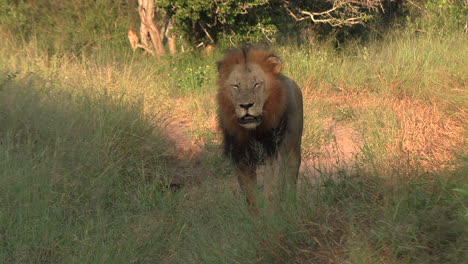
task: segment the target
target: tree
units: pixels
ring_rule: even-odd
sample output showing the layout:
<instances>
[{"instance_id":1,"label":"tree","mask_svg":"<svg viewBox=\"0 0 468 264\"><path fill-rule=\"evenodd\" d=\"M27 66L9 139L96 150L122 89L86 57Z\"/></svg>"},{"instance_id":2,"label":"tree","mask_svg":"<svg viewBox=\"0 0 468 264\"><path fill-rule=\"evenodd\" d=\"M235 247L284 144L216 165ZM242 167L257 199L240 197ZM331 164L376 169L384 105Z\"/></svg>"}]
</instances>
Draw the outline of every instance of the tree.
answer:
<instances>
[{"instance_id":1,"label":"tree","mask_svg":"<svg viewBox=\"0 0 468 264\"><path fill-rule=\"evenodd\" d=\"M168 41L171 54L176 50L175 35L179 36L188 41L195 47L204 47L221 43L229 43L234 46L244 42L275 42L281 32L286 33L312 26L314 30L320 30L325 34L336 28L344 30L359 25L363 26L377 16L385 13L384 5L390 1L398 1L400 4L402 0L257 0L159 0L139 0L139 11L142 22L140 32L141 42L140 46L149 52L161 55L165 54L164 45L164 40ZM165 29L162 37L153 21L155 8L161 13L158 17L164 20Z\"/></svg>"},{"instance_id":2,"label":"tree","mask_svg":"<svg viewBox=\"0 0 468 264\"><path fill-rule=\"evenodd\" d=\"M138 10L141 21L140 30L140 40L134 30L129 30L128 35L129 40L132 47L135 51L137 48L141 48L152 54L161 55L165 55L166 51L164 47L163 40L160 30L156 27L154 19L155 15L155 0L138 0Z\"/></svg>"},{"instance_id":3,"label":"tree","mask_svg":"<svg viewBox=\"0 0 468 264\"><path fill-rule=\"evenodd\" d=\"M168 15L173 19L175 30L186 39L196 46L204 46L221 42L229 42L236 44L243 42L275 42L279 32L285 32L299 23L320 24L325 24L335 27L351 27L357 25L363 25L374 17L382 7L381 2L390 0L318 0L314 1L306 0L245 0L241 1L235 0L161 0L157 2L157 6L165 10Z\"/></svg>"},{"instance_id":4,"label":"tree","mask_svg":"<svg viewBox=\"0 0 468 264\"><path fill-rule=\"evenodd\" d=\"M256 41L262 38L272 41L272 39L277 32L277 30L271 21L270 13L272 10L269 0L246 0L242 1L234 0L162 0L157 2L157 6L165 10L166 14L173 19L175 31L189 41L195 46L205 46L215 44L222 40L230 40L231 42L244 41Z\"/></svg>"},{"instance_id":5,"label":"tree","mask_svg":"<svg viewBox=\"0 0 468 264\"><path fill-rule=\"evenodd\" d=\"M378 11L381 7L381 3L384 0L342 0L320 1L312 2L304 1L289 1L283 0L284 7L288 14L297 21L309 20L314 23L323 23L331 25L333 27L340 27L358 25L364 25L366 21L370 20L373 16L372 12Z\"/></svg>"}]
</instances>

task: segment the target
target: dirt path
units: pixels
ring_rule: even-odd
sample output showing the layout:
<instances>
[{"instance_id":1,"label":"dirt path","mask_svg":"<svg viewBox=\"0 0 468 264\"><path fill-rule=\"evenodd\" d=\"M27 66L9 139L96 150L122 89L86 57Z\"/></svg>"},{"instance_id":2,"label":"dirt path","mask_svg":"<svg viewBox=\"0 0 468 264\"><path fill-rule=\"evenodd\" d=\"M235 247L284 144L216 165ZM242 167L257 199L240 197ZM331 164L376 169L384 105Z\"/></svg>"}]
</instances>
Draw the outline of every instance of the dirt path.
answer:
<instances>
[{"instance_id":1,"label":"dirt path","mask_svg":"<svg viewBox=\"0 0 468 264\"><path fill-rule=\"evenodd\" d=\"M173 153L174 157L170 161L171 168L173 168L173 172L172 185L178 187L197 184L201 183L204 179L212 174L211 169L204 164L204 160L205 154L201 147L193 140L187 132L188 129L193 125L189 117L179 117L168 123L165 128L164 132L167 138L172 142L174 147Z\"/></svg>"},{"instance_id":2,"label":"dirt path","mask_svg":"<svg viewBox=\"0 0 468 264\"><path fill-rule=\"evenodd\" d=\"M330 120L327 124L325 128L329 132L331 139L329 143L322 146L316 154L302 162L300 173L306 177L300 177L314 183L320 180L323 173L332 174L342 171L349 173L355 170L355 165L363 144L362 139L359 133L349 125ZM204 161L206 155L205 151L192 138L188 132L194 125L189 116L181 116L168 123L165 130L165 134L173 143L175 147L174 152L174 157L171 166L174 169L172 183L176 186L196 185L202 182L208 177L213 175L212 170Z\"/></svg>"},{"instance_id":3,"label":"dirt path","mask_svg":"<svg viewBox=\"0 0 468 264\"><path fill-rule=\"evenodd\" d=\"M318 152L309 159L303 160L300 171L303 175L313 183L319 181L322 174L335 174L340 171L351 173L356 169L356 163L361 151L363 144L362 136L355 129L348 125L330 120L327 124L325 129L329 131L331 138L330 142L327 144L322 146Z\"/></svg>"}]
</instances>

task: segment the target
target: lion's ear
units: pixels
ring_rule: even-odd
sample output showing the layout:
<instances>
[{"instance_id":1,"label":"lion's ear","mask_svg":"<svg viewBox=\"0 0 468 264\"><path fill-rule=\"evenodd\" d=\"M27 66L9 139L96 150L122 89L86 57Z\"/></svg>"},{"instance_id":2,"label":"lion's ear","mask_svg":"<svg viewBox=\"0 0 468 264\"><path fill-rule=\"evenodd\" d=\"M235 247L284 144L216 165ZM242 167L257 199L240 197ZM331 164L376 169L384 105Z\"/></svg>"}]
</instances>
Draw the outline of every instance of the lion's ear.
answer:
<instances>
[{"instance_id":1,"label":"lion's ear","mask_svg":"<svg viewBox=\"0 0 468 264\"><path fill-rule=\"evenodd\" d=\"M278 58L274 56L270 56L267 60L269 64L270 63L273 73L278 74L279 74L282 68L282 66L281 62Z\"/></svg>"}]
</instances>

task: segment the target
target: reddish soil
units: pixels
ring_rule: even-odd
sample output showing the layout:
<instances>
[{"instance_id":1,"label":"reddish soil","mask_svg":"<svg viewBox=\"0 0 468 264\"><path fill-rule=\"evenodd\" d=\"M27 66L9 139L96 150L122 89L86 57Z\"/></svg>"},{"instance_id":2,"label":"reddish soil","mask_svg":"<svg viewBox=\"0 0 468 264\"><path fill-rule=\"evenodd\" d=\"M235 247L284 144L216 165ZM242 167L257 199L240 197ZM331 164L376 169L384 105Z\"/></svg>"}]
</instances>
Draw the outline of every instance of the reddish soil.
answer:
<instances>
[{"instance_id":1,"label":"reddish soil","mask_svg":"<svg viewBox=\"0 0 468 264\"><path fill-rule=\"evenodd\" d=\"M171 160L171 167L174 168L173 177L171 181L173 185L177 186L198 184L211 174L211 170L203 163L204 153L200 146L187 134L186 130L192 125L189 118L180 118L168 123L165 128L165 133L168 139L172 142L174 147L173 156Z\"/></svg>"},{"instance_id":2,"label":"reddish soil","mask_svg":"<svg viewBox=\"0 0 468 264\"><path fill-rule=\"evenodd\" d=\"M348 174L354 171L356 167L357 158L361 152L361 148L363 144L361 136L356 130L349 126L333 121L329 121L326 128L331 136L331 141L327 144L322 146L318 152L310 158L302 161L300 172L312 183L317 182L324 173L332 175L340 171L344 171Z\"/></svg>"},{"instance_id":3,"label":"reddish soil","mask_svg":"<svg viewBox=\"0 0 468 264\"><path fill-rule=\"evenodd\" d=\"M306 178L313 183L319 181L321 173L335 174L339 171L352 172L355 168L355 164L362 145L362 139L359 133L351 127L334 121L329 121L326 128L329 132L331 136L330 142L322 147L310 158L303 160L300 171ZM172 181L173 185L192 185L201 183L205 179L212 174L211 169L203 162L205 155L204 151L186 132L193 124L188 117L184 118L178 118L166 125L166 135L173 143L175 148L171 166L174 170Z\"/></svg>"}]
</instances>

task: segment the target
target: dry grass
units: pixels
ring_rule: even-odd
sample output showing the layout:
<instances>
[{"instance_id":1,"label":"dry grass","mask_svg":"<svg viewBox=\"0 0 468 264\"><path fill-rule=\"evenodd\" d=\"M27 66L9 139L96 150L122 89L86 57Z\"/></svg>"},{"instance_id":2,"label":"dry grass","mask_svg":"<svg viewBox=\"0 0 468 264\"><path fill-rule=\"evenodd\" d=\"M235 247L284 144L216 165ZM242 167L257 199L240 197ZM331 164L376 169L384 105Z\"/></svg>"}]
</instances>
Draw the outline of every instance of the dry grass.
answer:
<instances>
[{"instance_id":1,"label":"dry grass","mask_svg":"<svg viewBox=\"0 0 468 264\"><path fill-rule=\"evenodd\" d=\"M389 152L399 152L400 154L410 158L411 165L416 167L421 166L426 169L431 171L440 170L454 164L457 158L456 154L466 150L466 141L464 134L466 131L466 120L468 120L468 116L465 109L454 115L449 116L440 109L438 103L434 102L429 103L418 100L404 99L400 100L393 100L392 104L392 108L398 119L398 123L400 128L399 135L395 140L393 145L394 149Z\"/></svg>"},{"instance_id":2,"label":"dry grass","mask_svg":"<svg viewBox=\"0 0 468 264\"><path fill-rule=\"evenodd\" d=\"M397 94L389 93L385 95L362 92L347 91L341 92L311 92L307 90L305 101L309 104L320 102L323 110L329 111L328 116L322 112L319 119L312 120L312 122L319 123L323 132L328 133L328 138L323 136L319 142L322 147L326 145L330 138L336 137L336 133L327 128L330 124L325 118L331 119L348 132L346 136L353 137L342 141L341 146L336 146L336 149L347 149L350 144L362 149L361 139L375 148L374 140L380 140L381 149L385 154L382 162L390 166L400 167L405 163L408 168L421 168L427 171L436 171L450 167L457 162L458 154L462 155L466 147L466 140L465 136L468 117L465 106L458 106L456 111L447 111L448 107L446 102L435 99L431 100L424 100L408 97L402 97ZM311 157L318 152L323 154L325 152L320 148L316 148L306 156ZM307 120L306 118L305 142L310 131L307 127ZM375 139L375 129L379 129L380 138ZM356 131L360 131L360 135L354 135ZM340 159L347 160L342 154ZM374 113L371 117L368 113Z\"/></svg>"},{"instance_id":3,"label":"dry grass","mask_svg":"<svg viewBox=\"0 0 468 264\"><path fill-rule=\"evenodd\" d=\"M19 222L22 213L29 213L29 208L16 207L10 211L11 219L3 218L4 223L15 226L25 240L16 239L15 234L8 234L12 246L0 247L7 256L18 257L25 245L39 249L51 232L56 234L41 252L27 252L29 258L53 259L49 254L58 254L58 261L72 259L78 262L109 255L110 262L121 257L114 252L123 252L129 262L218 263L225 261L247 263L256 257L267 263L427 263L446 259L455 260L462 259L457 251L462 244L465 207L461 198L452 190L465 188L467 181L458 175L458 182L449 185L450 175L442 170L453 164L463 166L455 154L464 150L467 118L463 95L466 91L466 76L463 70L445 69L448 64L433 64L440 57L424 54L433 60L422 66L435 68L426 71L438 73L433 77L416 65L408 71L391 56L383 58L377 50L370 49L371 55L378 58L382 67L376 77L372 75L375 65L368 61L349 57L341 58L341 54L288 49L283 55L286 72L303 87L305 114L303 153L306 159L318 157L331 164L344 161L357 170L342 174L337 170L315 182L300 182L301 194L297 204L285 205L284 213L260 223L248 217L235 179L220 153L220 135L216 123L214 58L198 58L187 54L156 62L139 54L127 54L121 59L103 59L99 56L77 58L72 55L49 56L34 47L15 48L15 56L0 46L2 70L17 73L20 80L31 72L55 87L49 93L70 93L88 103L89 107L81 106L80 119L88 120L101 115L109 119L104 134L118 125L117 138L104 137L95 141L103 145L116 139L121 147L117 163L124 162L125 168L108 175L109 167L103 168L102 188L111 194L106 204L101 204L85 181L82 189L74 188L74 182L90 178L91 183L95 181L92 172L102 164L98 162L86 172L87 164L75 169L79 157L87 161L89 149L95 149L96 161L107 150L94 143L84 146L75 143L74 129L58 134L68 139L74 150L63 149L64 153L75 153L81 149L82 155L64 161L67 166L55 178L71 185L63 190L52 190L57 216L49 212L48 200L36 208L39 216L31 216L32 220L44 222L42 227L30 222ZM154 169L139 162L159 152L165 158L148 164L161 167L173 179L180 175L183 184L196 177L198 183L175 192L159 192L158 185L153 186L145 175L153 173ZM138 123L132 117L119 119L124 112L101 105L126 101L158 135L172 139L177 144L159 145L152 141L152 130L145 130L138 134L119 133ZM89 217L86 213L90 209L77 196L89 193L92 206L98 209L111 205L104 216ZM88 225L66 226L60 216L68 211L68 206L75 208L76 219L84 219ZM35 163L44 157L34 149L30 152L41 157L26 164L22 159L16 164L2 164L13 171L20 171L29 166L34 177ZM23 227L29 230L43 230L43 240L33 241ZM87 132L90 125L84 121L82 137L92 142L97 133ZM21 204L16 192L5 183L6 197ZM436 181L414 170L415 166L430 172L440 172ZM36 187L7 175L21 189L32 190ZM46 140L58 140L54 131L63 131L62 125L58 123ZM36 127L45 129L51 117L44 115ZM59 98L52 97L50 104L70 108ZM390 182L385 176L392 177L396 172L409 177ZM71 206L60 197L77 197ZM43 167L43 179L48 180L50 175L48 167ZM399 55L410 63L414 62L409 53ZM56 248L63 241L69 243L67 249ZM66 174L83 169L83 175ZM201 153L202 159L194 158L194 152ZM9 110L12 119L20 114ZM9 94L5 94L5 102L12 101ZM455 89L445 90L446 82ZM102 224L95 228L96 218ZM428 90L434 83L438 89ZM10 254L10 247L19 251ZM87 112L91 106L96 112ZM33 145L43 141L30 141ZM167 159L172 154L175 161ZM115 185L108 185L107 178ZM14 153L7 148L6 154Z\"/></svg>"}]
</instances>

